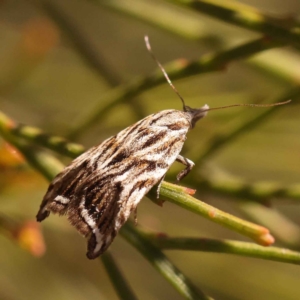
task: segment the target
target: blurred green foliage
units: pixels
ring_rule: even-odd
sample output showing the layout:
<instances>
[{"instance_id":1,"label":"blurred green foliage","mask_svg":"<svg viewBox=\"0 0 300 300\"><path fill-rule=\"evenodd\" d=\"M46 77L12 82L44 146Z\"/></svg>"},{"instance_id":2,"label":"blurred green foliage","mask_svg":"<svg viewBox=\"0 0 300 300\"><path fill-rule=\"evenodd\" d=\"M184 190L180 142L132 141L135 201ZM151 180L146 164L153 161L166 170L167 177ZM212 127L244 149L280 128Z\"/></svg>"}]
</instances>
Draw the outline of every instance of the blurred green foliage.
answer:
<instances>
[{"instance_id":1,"label":"blurred green foliage","mask_svg":"<svg viewBox=\"0 0 300 300\"><path fill-rule=\"evenodd\" d=\"M300 67L298 37L299 28L296 16L300 11L299 1L242 1L251 7L228 1L222 1L218 4L233 10L215 14L213 9L202 10L202 15L192 4L196 2L213 5L216 1L173 1L143 0L83 1L21 0L0 2L0 33L2 44L0 51L0 96L1 110L18 122L38 127L49 133L63 137L73 135L73 140L88 147L96 144L150 113L169 108L180 109L181 103L168 85L159 79L155 88L141 89L135 98L129 98L136 83L145 78L156 80L152 72L157 68L144 47L143 36L149 34L154 52L162 63L182 58L203 63L196 73L177 73L175 85L191 107L200 107L206 103L213 107L238 103L268 103L291 99L293 104L278 108L269 116L258 122L258 116L264 113L260 110L243 108L223 110L209 113L188 136L183 154L198 163L182 184L197 189L198 198L218 208L269 228L276 239L276 246L299 250L300 239L299 218L300 142L299 135L300 123L298 110ZM43 236L34 219L48 184L38 172L33 171L21 155L2 140L0 151L0 299L118 299L100 260L90 261L85 258L85 242L64 218L51 217L43 225ZM164 251L166 255L194 284L215 299L299 299L299 267L295 265L208 252ZM185 236L243 240L241 236L167 202L162 208L145 199L138 207L138 221L141 226L155 232L164 232L171 236ZM139 299L183 299L122 237L118 237L109 250ZM79 135L74 133L74 128L89 121L96 111L101 115ZM180 166L176 164L170 170L167 180L173 182ZM113 106L111 100L131 87L129 93ZM253 125L231 140L229 136L253 121ZM215 64L208 70L201 69L212 57ZM226 137L223 145L214 144L216 139ZM59 156L63 163L68 163L70 159ZM40 150L32 148L32 157ZM256 48L247 47L255 40Z\"/></svg>"}]
</instances>

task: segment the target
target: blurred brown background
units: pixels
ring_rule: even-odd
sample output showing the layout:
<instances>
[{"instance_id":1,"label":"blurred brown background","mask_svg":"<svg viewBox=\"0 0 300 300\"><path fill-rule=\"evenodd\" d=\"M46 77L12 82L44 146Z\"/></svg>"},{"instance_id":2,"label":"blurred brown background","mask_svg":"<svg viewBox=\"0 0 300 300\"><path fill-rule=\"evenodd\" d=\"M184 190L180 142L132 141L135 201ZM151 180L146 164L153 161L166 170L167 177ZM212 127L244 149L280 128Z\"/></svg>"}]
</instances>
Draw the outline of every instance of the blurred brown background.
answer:
<instances>
[{"instance_id":1,"label":"blurred brown background","mask_svg":"<svg viewBox=\"0 0 300 300\"><path fill-rule=\"evenodd\" d=\"M261 35L188 10L166 1L135 0L125 1L85 1L81 0L43 1L4 1L0 1L0 96L1 110L19 122L36 126L50 133L64 137L96 107L107 104L100 99L114 87L151 73L157 67L146 51L143 39L145 34L149 35L153 50L163 64L178 58L194 60L205 54L228 49L256 38ZM65 218L51 217L42 226L46 248L45 255L38 256L43 253L42 237L36 237L40 242L29 253L28 246L0 234L0 299L10 300L57 299L118 299L100 261L88 261L85 256L86 243L68 223ZM272 118L237 139L208 160L202 170L196 169L188 176L199 177L204 169L213 167L225 177L237 178L250 184L256 182L277 182L287 186L300 183L300 143L299 134L300 124L298 106L294 105L279 108ZM281 95L299 84L300 72L300 56L297 49L286 47L265 51L248 59L232 62L221 71L202 74L173 82L191 107L200 107L206 103L212 107L237 103L262 103ZM195 283L216 299L300 299L299 285L300 275L298 266L243 257L201 252L165 251L168 257ZM27 226L35 230L35 216L48 184L41 175L31 169L1 141L0 158L0 212L7 218L16 222L34 221ZM299 203L294 199L272 199L272 209L241 199L234 199L198 189L198 198L230 213L269 227L277 239L277 246L299 250L300 239L299 220ZM75 140L88 147L94 145L147 115L163 109L181 109L181 104L167 83L142 94L136 99L117 106ZM237 234L166 202L162 208L145 199L138 207L138 224L155 231L161 231L173 235L247 240ZM127 278L140 299L183 299L134 249L118 236L110 249ZM194 160L215 135L229 130L259 112L255 109L240 108L210 112L189 135L183 154ZM300 12L300 3L294 0L282 1L250 1L240 1L274 16L296 17ZM168 180L174 182L174 173L182 167L175 165ZM187 179L183 184L196 188Z\"/></svg>"}]
</instances>

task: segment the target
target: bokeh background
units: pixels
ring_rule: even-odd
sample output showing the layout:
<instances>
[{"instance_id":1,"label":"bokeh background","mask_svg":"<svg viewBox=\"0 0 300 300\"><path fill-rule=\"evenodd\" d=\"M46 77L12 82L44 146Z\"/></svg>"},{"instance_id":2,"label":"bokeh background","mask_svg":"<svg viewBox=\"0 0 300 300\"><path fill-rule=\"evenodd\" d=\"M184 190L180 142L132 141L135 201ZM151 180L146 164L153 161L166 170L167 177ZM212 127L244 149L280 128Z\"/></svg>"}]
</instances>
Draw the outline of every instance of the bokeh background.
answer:
<instances>
[{"instance_id":1,"label":"bokeh background","mask_svg":"<svg viewBox=\"0 0 300 300\"><path fill-rule=\"evenodd\" d=\"M175 1L137 0L90 1L84 0L39 1L3 0L0 4L0 95L1 111L18 122L38 127L50 134L67 137L87 147L97 144L146 115L165 109L181 109L181 103L166 82L131 99L127 98L104 113L91 125L76 133L74 129L88 120L93 113L109 104L109 95L119 86L127 84L152 73L157 67L147 52L143 39L145 34L149 35L153 50L163 64L180 58L190 61L201 59L205 55L228 50L261 37L272 40L272 36L229 24L179 5ZM204 73L173 81L189 106L198 107L207 104L213 107L238 103L265 103L282 100L292 94L292 104L278 108L274 114L209 156L184 180L183 184L196 189L198 198L227 212L268 227L276 238L276 246L299 250L300 240L299 215L299 192L287 197L268 197L263 205L254 199L221 188L217 189L202 182L241 182L249 186L282 186L284 190L298 185L300 178L299 99L300 63L299 46L284 40L279 48L264 51L243 59L232 58L228 64L217 66L218 71ZM35 221L35 216L48 184L44 177L28 165L22 156L13 148L1 140L0 157L0 210L1 214L0 247L0 299L10 300L57 299L118 299L100 260L88 261L85 256L86 242L68 223L66 219L53 216L40 226ZM167 255L191 280L208 294L217 299L299 299L300 268L296 265L222 254L185 251L164 251ZM248 239L167 202L161 208L145 198L138 207L138 221L141 226L155 232L164 232L172 236L184 236L244 240ZM117 237L110 250L123 273L140 299L183 299L173 287L159 275L141 255L121 237ZM209 113L188 136L183 154L196 162L216 137L231 132L261 113L261 109L234 108ZM294 0L280 1L250 1L238 1L274 17L274 24L281 24L286 28L298 22L300 3ZM170 169L168 180L174 183L176 172L182 168L176 164ZM64 164L71 160L59 155ZM230 1L223 1L221 5L231 3L238 4Z\"/></svg>"}]
</instances>

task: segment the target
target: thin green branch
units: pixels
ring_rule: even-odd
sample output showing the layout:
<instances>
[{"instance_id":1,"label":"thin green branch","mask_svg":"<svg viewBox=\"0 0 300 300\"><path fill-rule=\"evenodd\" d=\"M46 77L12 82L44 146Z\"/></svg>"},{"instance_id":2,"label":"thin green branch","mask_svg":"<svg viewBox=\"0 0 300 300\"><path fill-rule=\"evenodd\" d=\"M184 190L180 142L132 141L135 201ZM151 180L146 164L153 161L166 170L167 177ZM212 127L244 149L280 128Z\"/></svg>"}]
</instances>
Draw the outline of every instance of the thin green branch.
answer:
<instances>
[{"instance_id":1,"label":"thin green branch","mask_svg":"<svg viewBox=\"0 0 300 300\"><path fill-rule=\"evenodd\" d=\"M60 172L63 168L63 164L58 160L54 157L46 152L30 145L26 142L22 141L11 134L10 129L11 124L9 119L6 119L4 115L0 113L0 133L5 140L6 140L20 151L29 163L32 166L42 174L47 180L52 180L56 174Z\"/></svg>"},{"instance_id":2,"label":"thin green branch","mask_svg":"<svg viewBox=\"0 0 300 300\"><path fill-rule=\"evenodd\" d=\"M282 186L276 182L272 184L259 182L250 184L244 181L239 178L235 178L231 176L226 176L221 178L216 170L209 169L205 169L205 174L200 177L187 177L186 181L199 189L217 192L221 195L229 195L247 201L254 200L268 206L270 198L285 198L299 200L300 198L300 185ZM26 125L20 125L0 111L0 131L3 130L10 134L11 137L17 137L55 151L59 154L74 158L84 152L84 149L82 145L69 142L65 139L61 137L48 135L38 128ZM224 139L223 147L226 143L226 139ZM161 201L159 200L155 202L161 203Z\"/></svg>"},{"instance_id":3,"label":"thin green branch","mask_svg":"<svg viewBox=\"0 0 300 300\"><path fill-rule=\"evenodd\" d=\"M165 182L163 182L161 188L161 195L167 197L169 201L175 203L180 206L199 214L215 222L220 224L249 237L261 244L269 244L271 237L267 229L242 220L225 213L194 198L185 193L182 187ZM6 132L6 136L10 136L14 131L15 123L3 114L0 112L0 129L2 132ZM40 156L33 155L33 158L30 158L32 163L38 168L41 164L45 164L45 161L49 160L49 155L41 151L42 158L46 158L42 161L37 163L34 159ZM57 174L57 168L49 174L46 174L48 179ZM14 145L18 148L21 146L20 150L24 152L23 146L14 141ZM30 157L31 153L27 153L26 148L25 150L26 157ZM43 140L51 142L51 138ZM44 167L39 171L45 172ZM67 144L66 144L64 149L68 149ZM58 170L62 168L60 164ZM224 185L220 185L221 186L224 190ZM73 152L69 153L73 156ZM59 153L60 148L57 149ZM27 137L23 135L23 137ZM53 150L52 144L51 146ZM51 161L50 166L51 168Z\"/></svg>"},{"instance_id":4,"label":"thin green branch","mask_svg":"<svg viewBox=\"0 0 300 300\"><path fill-rule=\"evenodd\" d=\"M210 174L206 173L205 176L192 178L188 179L187 182L199 190L204 191L212 191L220 195L226 195L237 198L241 201L247 201L252 200L268 206L270 203L270 199L284 199L295 200L298 204L300 197L300 184L296 184L288 186L284 185L284 186L279 183L273 182L262 182L250 183L239 178L231 177L224 178L224 176L221 178L215 174Z\"/></svg>"},{"instance_id":5,"label":"thin green branch","mask_svg":"<svg viewBox=\"0 0 300 300\"><path fill-rule=\"evenodd\" d=\"M182 187L165 182L163 182L161 188L161 195L167 197L172 202L212 220L213 221L247 236L255 240L261 244L270 244L271 237L267 229L242 220L214 208L186 194L182 189ZM14 128L14 123L8 118L4 114L0 114L0 130L13 142L16 147L20 149L25 156L39 171L44 172L45 168L40 168L40 165L48 162L53 157L42 151L36 152L28 152L26 148L14 137L10 138L11 134L11 128ZM50 180L52 177L58 173L55 168L50 174L45 174ZM36 161L35 159L41 156L43 161ZM58 170L63 169L60 164ZM50 169L53 163L50 161ZM46 164L46 171L48 169Z\"/></svg>"},{"instance_id":6,"label":"thin green branch","mask_svg":"<svg viewBox=\"0 0 300 300\"><path fill-rule=\"evenodd\" d=\"M288 216L287 216L282 212L276 209L270 209L270 207L266 207L253 202L246 203L239 203L239 210L251 220L254 222L258 223L262 222L271 230L272 234L276 237L276 241L278 242L286 247L291 248L295 250L300 250L300 228L298 223L297 225L297 221L295 222Z\"/></svg>"},{"instance_id":7,"label":"thin green branch","mask_svg":"<svg viewBox=\"0 0 300 300\"><path fill-rule=\"evenodd\" d=\"M72 158L76 157L84 152L84 146L70 142L63 138L58 136L52 136L45 133L40 129L36 127L21 124L16 122L0 111L0 129L4 133L24 139L29 142L33 142L38 145L42 146L55 151L60 154L68 156Z\"/></svg>"},{"instance_id":8,"label":"thin green branch","mask_svg":"<svg viewBox=\"0 0 300 300\"><path fill-rule=\"evenodd\" d=\"M157 246L162 249L173 250L198 251L232 254L269 260L293 264L300 264L300 252L292 251L292 250L275 247L263 247L252 243L235 241L229 240L219 240L204 238L173 238L162 236L164 235L147 234L146 236Z\"/></svg>"},{"instance_id":9,"label":"thin green branch","mask_svg":"<svg viewBox=\"0 0 300 300\"><path fill-rule=\"evenodd\" d=\"M198 200L186 194L182 189L182 187L163 182L161 189L161 195L167 197L168 200L196 213L200 214L205 217L213 221L249 237L261 244L268 244L272 243L272 238L267 229L251 223L247 222L225 213ZM33 166L41 172L44 176L50 180L63 168L62 164L46 153L33 148L18 140L10 134L14 133L15 123L3 114L1 112L0 117L0 130L5 138L19 149ZM287 191L291 196L299 196L299 188L297 193L297 189ZM227 193L226 186L223 181L219 186ZM216 180L211 182L215 185L213 190L217 190L218 183ZM259 191L261 195L265 195L261 188ZM238 192L243 192L243 190L239 188ZM75 155L72 151L70 155ZM266 195L270 196L270 192ZM60 148L57 149L59 153Z\"/></svg>"},{"instance_id":10,"label":"thin green branch","mask_svg":"<svg viewBox=\"0 0 300 300\"><path fill-rule=\"evenodd\" d=\"M51 180L63 169L64 165L57 159L51 155L46 152L21 142L14 138L10 138L6 136L5 139L19 150L23 155L31 166L42 174L46 179Z\"/></svg>"},{"instance_id":11,"label":"thin green branch","mask_svg":"<svg viewBox=\"0 0 300 300\"><path fill-rule=\"evenodd\" d=\"M205 55L197 61L189 61L182 59L176 60L170 63L165 66L167 72L171 80L181 79L186 77L208 72L223 70L226 65L231 62L236 60L250 56L265 50L280 46L280 43L271 41L267 39L262 38L241 45L228 50L213 54ZM71 131L68 136L71 140L77 137L97 122L101 121L108 113L113 108L117 105L130 99L150 89L166 82L161 70L158 70L151 75L136 80L130 83L126 84L114 89L103 97L102 98L99 105L91 110L90 114L85 117L80 121L78 121ZM108 103L105 105L101 104L103 103Z\"/></svg>"},{"instance_id":12,"label":"thin green branch","mask_svg":"<svg viewBox=\"0 0 300 300\"><path fill-rule=\"evenodd\" d=\"M162 197L166 197L168 201L173 203L192 212L200 215L212 221L250 238L259 244L266 246L272 244L274 241L274 239L267 228L260 226L250 222L246 221L224 212L197 199L191 196L186 193L182 192L182 189L178 189L176 185L167 182L163 182L161 186L160 194Z\"/></svg>"},{"instance_id":13,"label":"thin green branch","mask_svg":"<svg viewBox=\"0 0 300 300\"><path fill-rule=\"evenodd\" d=\"M107 272L116 291L120 300L136 300L138 299L135 295L121 271L109 251L107 251L101 256L101 260Z\"/></svg>"},{"instance_id":14,"label":"thin green branch","mask_svg":"<svg viewBox=\"0 0 300 300\"><path fill-rule=\"evenodd\" d=\"M12 131L13 134L19 137L24 137L28 140L45 147L72 158L76 158L76 157L84 152L84 147L79 144L70 142L64 138L58 136L54 136L48 135L39 129L40 128L18 124Z\"/></svg>"},{"instance_id":15,"label":"thin green branch","mask_svg":"<svg viewBox=\"0 0 300 300\"><path fill-rule=\"evenodd\" d=\"M200 13L209 15L222 21L242 27L247 29L265 34L267 36L286 43L299 47L300 45L300 28L297 24L291 17L287 18L278 18L269 16L252 7L236 2L229 2L214 0L169 0L170 2L179 4L192 9Z\"/></svg>"},{"instance_id":16,"label":"thin green branch","mask_svg":"<svg viewBox=\"0 0 300 300\"><path fill-rule=\"evenodd\" d=\"M160 28L164 28L170 32L188 39L197 39L201 44L219 46L224 44L224 37L219 35L218 32L212 31L210 27L202 19L197 16L197 12L190 10L191 13L187 10L183 12L180 6L174 7L178 4L159 1L139 0L141 1L131 0L127 2L120 0L103 1L95 0L91 0L91 1L113 9L117 11L137 18L142 21L147 22ZM282 82L291 82L295 77L288 67L284 69L279 66L275 66L273 62L276 56L268 58L255 57L246 62L260 71L260 73L274 77ZM241 8L246 6L240 3L234 3ZM179 19L179 22L174 22L169 20L174 18ZM281 23L283 19L277 19L277 22ZM300 26L298 21L294 26ZM281 58L285 54L279 53ZM287 16L286 21L289 21L289 16ZM223 1L222 5L227 4L227 3ZM245 10L249 9L248 5Z\"/></svg>"},{"instance_id":17,"label":"thin green branch","mask_svg":"<svg viewBox=\"0 0 300 300\"><path fill-rule=\"evenodd\" d=\"M193 285L187 277L181 273L181 271L175 267L161 251L155 246L144 236L128 221L122 228L120 232L122 236L138 250L157 270L157 271L167 279L185 299L212 299L206 295Z\"/></svg>"},{"instance_id":18,"label":"thin green branch","mask_svg":"<svg viewBox=\"0 0 300 300\"><path fill-rule=\"evenodd\" d=\"M94 0L89 1L106 7L138 19L140 21L154 25L159 28L191 40L212 41L216 41L217 37L211 35L208 30L206 30L203 23L198 21L196 15L194 18L188 13L183 14L177 6L158 0L154 1L144 0L129 0L125 1L121 0L112 0L108 1ZM175 18L178 22L173 22Z\"/></svg>"},{"instance_id":19,"label":"thin green branch","mask_svg":"<svg viewBox=\"0 0 300 300\"><path fill-rule=\"evenodd\" d=\"M240 219L219 210L186 194L182 189L182 187L165 182L163 182L161 188L161 195L168 198L168 200L187 209L203 216L213 221L249 237L253 239L257 242L264 245L271 243L272 238L266 228L254 224ZM28 146L6 133L4 137L21 151L28 161L48 179L51 180L64 166L52 156L47 153ZM0 132L1 130L1 123L0 121Z\"/></svg>"}]
</instances>

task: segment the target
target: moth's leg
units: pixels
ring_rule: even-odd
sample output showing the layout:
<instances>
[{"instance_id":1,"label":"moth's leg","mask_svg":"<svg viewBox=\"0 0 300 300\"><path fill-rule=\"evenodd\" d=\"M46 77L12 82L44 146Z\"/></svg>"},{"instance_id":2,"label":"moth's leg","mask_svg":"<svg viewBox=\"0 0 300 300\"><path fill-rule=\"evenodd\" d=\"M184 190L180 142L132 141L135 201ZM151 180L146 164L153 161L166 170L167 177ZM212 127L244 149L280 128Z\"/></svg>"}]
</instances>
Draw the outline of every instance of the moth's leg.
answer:
<instances>
[{"instance_id":1,"label":"moth's leg","mask_svg":"<svg viewBox=\"0 0 300 300\"><path fill-rule=\"evenodd\" d=\"M179 181L183 178L191 171L195 164L190 160L180 155L179 154L175 160L185 165L187 167L181 171L177 176L177 181Z\"/></svg>"},{"instance_id":2,"label":"moth's leg","mask_svg":"<svg viewBox=\"0 0 300 300\"><path fill-rule=\"evenodd\" d=\"M163 176L160 180L157 188L157 199L159 199L161 185L163 180L164 180L165 176L164 174Z\"/></svg>"}]
</instances>

